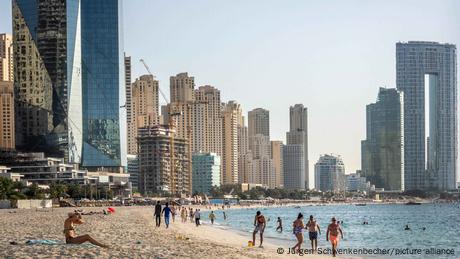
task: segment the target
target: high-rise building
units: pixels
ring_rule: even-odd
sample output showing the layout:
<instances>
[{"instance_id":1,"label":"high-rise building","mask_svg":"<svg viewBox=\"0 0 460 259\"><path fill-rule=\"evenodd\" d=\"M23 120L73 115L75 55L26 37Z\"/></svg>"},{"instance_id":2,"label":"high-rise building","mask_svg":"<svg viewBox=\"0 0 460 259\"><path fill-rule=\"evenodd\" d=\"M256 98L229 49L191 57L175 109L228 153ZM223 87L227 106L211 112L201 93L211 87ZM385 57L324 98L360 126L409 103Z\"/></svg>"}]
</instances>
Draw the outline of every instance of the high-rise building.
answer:
<instances>
[{"instance_id":1,"label":"high-rise building","mask_svg":"<svg viewBox=\"0 0 460 259\"><path fill-rule=\"evenodd\" d=\"M14 70L16 134L16 145L19 150L30 151L44 151L49 155L64 157L66 162L77 163L81 161L82 151L82 75L80 22L82 17L80 0L56 1L36 1L12 0ZM97 37L91 33L91 38ZM101 74L98 70L95 74Z\"/></svg>"},{"instance_id":2,"label":"high-rise building","mask_svg":"<svg viewBox=\"0 0 460 259\"><path fill-rule=\"evenodd\" d=\"M284 185L284 169L283 160L284 162L283 155L283 142L281 141L271 141L271 159L272 159L275 172L275 187L283 187Z\"/></svg>"},{"instance_id":3,"label":"high-rise building","mask_svg":"<svg viewBox=\"0 0 460 259\"><path fill-rule=\"evenodd\" d=\"M225 104L222 113L222 144L223 148L222 163L222 184L233 184L239 182L239 153L238 149L239 145L239 124L241 120L242 114L242 110L241 105L234 101L230 101Z\"/></svg>"},{"instance_id":4,"label":"high-rise building","mask_svg":"<svg viewBox=\"0 0 460 259\"><path fill-rule=\"evenodd\" d=\"M284 173L284 188L289 189L305 190L305 172L304 165L305 167L304 158L305 160L304 151L304 144L290 144L288 145L284 145L283 150L283 157L284 163L283 167Z\"/></svg>"},{"instance_id":5,"label":"high-rise building","mask_svg":"<svg viewBox=\"0 0 460 259\"><path fill-rule=\"evenodd\" d=\"M213 153L194 153L192 162L193 170L193 175L192 179L193 183L193 193L203 193L207 194L211 191L212 187L219 187L221 183L220 175L222 170L220 169L221 163L221 159L217 154Z\"/></svg>"},{"instance_id":6,"label":"high-rise building","mask_svg":"<svg viewBox=\"0 0 460 259\"><path fill-rule=\"evenodd\" d=\"M6 34L2 33L4 34L0 34L0 81L14 81L13 56L13 42L12 35Z\"/></svg>"},{"instance_id":7,"label":"high-rise building","mask_svg":"<svg viewBox=\"0 0 460 259\"><path fill-rule=\"evenodd\" d=\"M13 82L9 81L0 81L0 151L7 151L15 149L15 132L14 109L14 103Z\"/></svg>"},{"instance_id":8,"label":"high-rise building","mask_svg":"<svg viewBox=\"0 0 460 259\"><path fill-rule=\"evenodd\" d=\"M255 148L253 146L254 140L252 139L256 136L254 135L260 134L264 136L270 137L269 118L269 111L265 109L261 108L257 108L248 112L248 136L249 148L251 151Z\"/></svg>"},{"instance_id":9,"label":"high-rise building","mask_svg":"<svg viewBox=\"0 0 460 259\"><path fill-rule=\"evenodd\" d=\"M124 54L124 61L125 83L125 92L126 100L125 104L126 112L127 137L127 144L128 154L134 154L131 152L135 149L137 153L137 144L133 143L132 139L133 140L135 132L135 125L132 118L132 89L131 85L132 83L132 78L131 57Z\"/></svg>"},{"instance_id":10,"label":"high-rise building","mask_svg":"<svg viewBox=\"0 0 460 259\"><path fill-rule=\"evenodd\" d=\"M127 172L129 175L129 182L131 182L133 191L134 190L137 191L139 190L139 162L137 156L137 155L128 154L127 157Z\"/></svg>"},{"instance_id":11,"label":"high-rise building","mask_svg":"<svg viewBox=\"0 0 460 259\"><path fill-rule=\"evenodd\" d=\"M306 189L309 189L312 182L313 182L312 178L309 173L308 143L308 110L301 104L296 104L290 107L290 131L286 135L286 141L288 145L300 144L304 146L304 166L305 182L304 184Z\"/></svg>"},{"instance_id":12,"label":"high-rise building","mask_svg":"<svg viewBox=\"0 0 460 259\"><path fill-rule=\"evenodd\" d=\"M124 75L123 71L124 67L122 47L121 43L122 33L122 11L121 0L81 0L81 47L83 98L83 156L82 165L86 167L117 167L126 165L126 146L125 117L121 110L120 106L125 105Z\"/></svg>"},{"instance_id":13,"label":"high-rise building","mask_svg":"<svg viewBox=\"0 0 460 259\"><path fill-rule=\"evenodd\" d=\"M222 105L220 95L220 90L214 87L207 85L198 87L194 92L195 101L194 108L193 138L194 145L193 148L193 152L208 152L215 153L219 156L222 156Z\"/></svg>"},{"instance_id":14,"label":"high-rise building","mask_svg":"<svg viewBox=\"0 0 460 259\"><path fill-rule=\"evenodd\" d=\"M129 130L128 141L128 154L137 154L137 141L138 129L143 127L156 125L159 124L159 85L158 80L155 80L152 75L143 75L134 82L131 87L131 121L128 126Z\"/></svg>"},{"instance_id":15,"label":"high-rise building","mask_svg":"<svg viewBox=\"0 0 460 259\"><path fill-rule=\"evenodd\" d=\"M246 125L245 126L245 121L244 116L240 116L237 122L238 148L237 147L238 158L238 183L248 183L248 178L250 173L252 169L252 154L249 149L248 134L248 129Z\"/></svg>"},{"instance_id":16,"label":"high-rise building","mask_svg":"<svg viewBox=\"0 0 460 259\"><path fill-rule=\"evenodd\" d=\"M329 155L321 155L319 160L315 165L315 188L320 191L327 192L327 191L334 192L342 192L346 191L346 186L345 167L343 162L340 156Z\"/></svg>"},{"instance_id":17,"label":"high-rise building","mask_svg":"<svg viewBox=\"0 0 460 259\"><path fill-rule=\"evenodd\" d=\"M192 190L191 180L190 161L189 149L187 140L182 138L176 137L172 138L173 131L168 126L162 125L158 125L150 127L140 128L138 132L138 147L139 177L138 181L139 191L143 194L154 194L167 193L175 195L186 194L191 194Z\"/></svg>"},{"instance_id":18,"label":"high-rise building","mask_svg":"<svg viewBox=\"0 0 460 259\"><path fill-rule=\"evenodd\" d=\"M405 186L406 190L433 188L441 190L452 190L456 188L458 146L457 103L457 59L456 46L452 44L442 44L435 42L411 41L407 43L396 43L396 79L397 89L404 93L404 164Z\"/></svg>"},{"instance_id":19,"label":"high-rise building","mask_svg":"<svg viewBox=\"0 0 460 259\"><path fill-rule=\"evenodd\" d=\"M195 100L194 95L195 84L194 81L194 77L190 77L189 78L188 73L180 73L175 76L171 76L170 79L170 101L171 103L176 102L186 102Z\"/></svg>"},{"instance_id":20,"label":"high-rise building","mask_svg":"<svg viewBox=\"0 0 460 259\"><path fill-rule=\"evenodd\" d=\"M378 188L383 188L386 190L404 191L404 127L403 94L395 89L380 88L378 95L377 102L367 105L366 110L366 140L362 141L361 149L362 163L361 162L362 173L368 180Z\"/></svg>"}]
</instances>

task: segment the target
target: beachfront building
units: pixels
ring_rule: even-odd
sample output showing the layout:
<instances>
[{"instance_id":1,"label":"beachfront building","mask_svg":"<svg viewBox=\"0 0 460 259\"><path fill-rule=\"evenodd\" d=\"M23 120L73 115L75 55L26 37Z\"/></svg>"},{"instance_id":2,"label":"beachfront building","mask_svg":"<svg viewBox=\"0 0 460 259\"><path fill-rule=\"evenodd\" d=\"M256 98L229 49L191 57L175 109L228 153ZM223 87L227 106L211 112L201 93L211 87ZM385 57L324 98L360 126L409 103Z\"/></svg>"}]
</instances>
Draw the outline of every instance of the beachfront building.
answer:
<instances>
[{"instance_id":1,"label":"beachfront building","mask_svg":"<svg viewBox=\"0 0 460 259\"><path fill-rule=\"evenodd\" d=\"M366 106L366 140L362 141L361 148L361 160L362 175L378 188L382 188L390 191L404 191L404 130L403 93L395 89L380 88L376 102Z\"/></svg>"},{"instance_id":2,"label":"beachfront building","mask_svg":"<svg viewBox=\"0 0 460 259\"><path fill-rule=\"evenodd\" d=\"M283 142L281 141L271 141L271 160L272 158L275 174L275 187L280 187L281 189L284 185L284 177L283 150Z\"/></svg>"},{"instance_id":3,"label":"beachfront building","mask_svg":"<svg viewBox=\"0 0 460 259\"><path fill-rule=\"evenodd\" d=\"M152 126L159 124L159 82L151 75L142 75L132 83L131 88L130 106L131 113L130 118L131 120L128 125L128 154L137 154L137 137L138 129L143 127Z\"/></svg>"},{"instance_id":4,"label":"beachfront building","mask_svg":"<svg viewBox=\"0 0 460 259\"><path fill-rule=\"evenodd\" d=\"M305 176L303 177L304 181L304 189L310 189L310 180L309 169L308 146L308 109L301 104L296 104L290 107L290 130L286 134L286 139L287 145L291 145L298 144L303 145L304 149L303 153L305 158L303 159L304 165L303 167Z\"/></svg>"},{"instance_id":5,"label":"beachfront building","mask_svg":"<svg viewBox=\"0 0 460 259\"><path fill-rule=\"evenodd\" d=\"M361 173L357 171L356 173L346 175L346 181L347 183L346 188L348 192L368 192L373 189L375 189L375 184L373 187L371 184L366 178L366 177L361 176Z\"/></svg>"},{"instance_id":6,"label":"beachfront building","mask_svg":"<svg viewBox=\"0 0 460 259\"><path fill-rule=\"evenodd\" d=\"M0 151L9 151L15 149L15 130L14 107L14 99L13 82L9 81L0 81Z\"/></svg>"},{"instance_id":7,"label":"beachfront building","mask_svg":"<svg viewBox=\"0 0 460 259\"><path fill-rule=\"evenodd\" d=\"M1 33L0 36L0 81L6 81L13 82L14 77L13 62L13 42L12 35L3 33Z\"/></svg>"},{"instance_id":8,"label":"beachfront building","mask_svg":"<svg viewBox=\"0 0 460 259\"><path fill-rule=\"evenodd\" d=\"M251 163L252 167L248 175L248 183L256 183L261 184L270 188L275 188L276 181L275 168L273 164L273 161L270 156L271 148L271 144L268 136L257 134L252 137L254 150L251 151L252 157Z\"/></svg>"},{"instance_id":9,"label":"beachfront building","mask_svg":"<svg viewBox=\"0 0 460 259\"><path fill-rule=\"evenodd\" d=\"M127 144L127 150L128 154L132 154L132 151L135 150L137 154L137 143L133 143L133 134L138 132L134 132L135 128L132 126L134 126L132 118L132 87L131 89L132 83L132 71L131 56L126 56L126 53L124 53L124 76L125 96L125 100L126 118L126 122L127 130L126 134Z\"/></svg>"},{"instance_id":10,"label":"beachfront building","mask_svg":"<svg viewBox=\"0 0 460 259\"><path fill-rule=\"evenodd\" d=\"M129 154L127 156L127 172L129 175L129 182L131 182L132 188L133 190L138 191L139 189L139 184L138 186L139 180L139 164L138 160L137 155L133 155Z\"/></svg>"},{"instance_id":11,"label":"beachfront building","mask_svg":"<svg viewBox=\"0 0 460 259\"><path fill-rule=\"evenodd\" d=\"M192 173L193 185L193 193L200 193L209 194L210 190L214 187L219 187L221 182L220 176L221 168L221 159L217 154L213 153L194 153L192 163L193 169Z\"/></svg>"},{"instance_id":12,"label":"beachfront building","mask_svg":"<svg viewBox=\"0 0 460 259\"><path fill-rule=\"evenodd\" d=\"M441 44L436 42L414 41L396 43L396 81L397 89L404 92L404 147L405 154L404 165L404 186L406 190L434 188L441 190L454 190L457 176L458 142L457 103L457 55L456 46L452 44Z\"/></svg>"},{"instance_id":13,"label":"beachfront building","mask_svg":"<svg viewBox=\"0 0 460 259\"><path fill-rule=\"evenodd\" d=\"M238 155L238 183L248 183L248 177L252 169L252 154L249 149L248 134L248 128L245 124L244 116L240 116L237 127L238 143L238 147L237 151Z\"/></svg>"},{"instance_id":14,"label":"beachfront building","mask_svg":"<svg viewBox=\"0 0 460 259\"><path fill-rule=\"evenodd\" d=\"M239 142L239 126L242 116L242 110L241 105L234 101L230 101L224 105L222 113L222 145L223 149L222 156L222 184L233 184L238 183L239 179L239 154L238 150Z\"/></svg>"},{"instance_id":15,"label":"beachfront building","mask_svg":"<svg viewBox=\"0 0 460 259\"><path fill-rule=\"evenodd\" d=\"M81 65L83 116L83 142L82 165L91 170L102 167L106 170L110 167L115 172L119 171L119 167L127 165L126 157L127 153L126 146L126 131L124 123L119 123L126 120L125 110L119 107L125 105L124 74L123 50L122 41L122 0L114 0L96 1L90 0L80 0L80 16L73 20L80 19L81 23L80 29L81 33Z\"/></svg>"},{"instance_id":16,"label":"beachfront building","mask_svg":"<svg viewBox=\"0 0 460 259\"><path fill-rule=\"evenodd\" d=\"M315 189L320 191L327 192L342 192L346 191L345 167L343 162L340 156L325 154L326 155L321 155L318 161L315 165Z\"/></svg>"},{"instance_id":17,"label":"beachfront building","mask_svg":"<svg viewBox=\"0 0 460 259\"><path fill-rule=\"evenodd\" d=\"M254 137L255 139L256 135L260 135L265 136L269 138L270 137L269 118L269 111L265 109L261 108L257 108L248 112L248 137L249 149L254 152L255 146L254 147L255 143Z\"/></svg>"},{"instance_id":18,"label":"beachfront building","mask_svg":"<svg viewBox=\"0 0 460 259\"><path fill-rule=\"evenodd\" d=\"M305 172L304 167L305 165L304 160L305 158L304 153L305 149L303 144L287 144L289 145L284 145L283 149L284 173L284 188L294 190L305 190Z\"/></svg>"},{"instance_id":19,"label":"beachfront building","mask_svg":"<svg viewBox=\"0 0 460 259\"><path fill-rule=\"evenodd\" d=\"M62 1L51 1L39 4L35 1L26 1L12 0L12 8L14 71L16 143L17 149L21 151L45 152L49 156L64 157L66 162L75 163L81 162L82 150L82 113L82 96L81 25L80 1L76 0Z\"/></svg>"},{"instance_id":20,"label":"beachfront building","mask_svg":"<svg viewBox=\"0 0 460 259\"><path fill-rule=\"evenodd\" d=\"M184 138L176 137L174 130L166 125L157 125L150 127L140 128L138 134L138 139L139 180L138 184L139 190L143 195L166 193L177 195L192 193L190 162L188 141Z\"/></svg>"}]
</instances>

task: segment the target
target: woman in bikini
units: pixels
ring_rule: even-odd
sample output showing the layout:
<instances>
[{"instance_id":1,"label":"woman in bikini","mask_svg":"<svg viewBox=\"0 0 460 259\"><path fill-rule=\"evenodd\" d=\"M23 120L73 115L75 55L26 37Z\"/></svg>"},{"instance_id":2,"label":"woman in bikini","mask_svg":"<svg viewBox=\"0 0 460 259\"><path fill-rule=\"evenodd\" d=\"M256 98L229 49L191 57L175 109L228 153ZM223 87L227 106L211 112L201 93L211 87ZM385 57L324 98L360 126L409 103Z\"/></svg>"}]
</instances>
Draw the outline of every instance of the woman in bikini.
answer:
<instances>
[{"instance_id":1,"label":"woman in bikini","mask_svg":"<svg viewBox=\"0 0 460 259\"><path fill-rule=\"evenodd\" d=\"M301 245L303 242L303 235L302 231L304 228L303 220L303 216L302 213L299 213L297 218L293 223L293 233L296 237L298 242L297 243L292 249L293 251L297 251L300 250L301 249ZM297 250L296 249L297 247Z\"/></svg>"},{"instance_id":2,"label":"woman in bikini","mask_svg":"<svg viewBox=\"0 0 460 259\"><path fill-rule=\"evenodd\" d=\"M90 242L90 243L104 248L108 248L108 246L98 242L89 235L87 234L79 236L77 236L76 231L74 225L77 225L85 223L84 222L81 216L81 214L73 212L68 214L68 218L65 220L64 225L64 233L67 245L68 244L81 244L86 242Z\"/></svg>"}]
</instances>

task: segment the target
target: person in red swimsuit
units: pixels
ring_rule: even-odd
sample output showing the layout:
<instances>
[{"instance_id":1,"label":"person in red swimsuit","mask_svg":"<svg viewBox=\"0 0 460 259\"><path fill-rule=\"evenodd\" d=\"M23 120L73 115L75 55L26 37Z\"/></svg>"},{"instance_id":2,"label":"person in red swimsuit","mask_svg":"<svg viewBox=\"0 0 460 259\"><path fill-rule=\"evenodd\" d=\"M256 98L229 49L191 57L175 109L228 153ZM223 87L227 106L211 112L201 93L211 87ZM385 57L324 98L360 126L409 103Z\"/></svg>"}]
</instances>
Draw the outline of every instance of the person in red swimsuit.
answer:
<instances>
[{"instance_id":1,"label":"person in red swimsuit","mask_svg":"<svg viewBox=\"0 0 460 259\"><path fill-rule=\"evenodd\" d=\"M340 232L340 234L342 239L343 239L343 234L342 229L341 229L339 224L336 221L335 217L333 217L331 221L333 222L328 226L326 236L326 241L328 241L330 240L332 245L333 257L335 257L337 251L336 251L338 244L339 240L338 236Z\"/></svg>"}]
</instances>

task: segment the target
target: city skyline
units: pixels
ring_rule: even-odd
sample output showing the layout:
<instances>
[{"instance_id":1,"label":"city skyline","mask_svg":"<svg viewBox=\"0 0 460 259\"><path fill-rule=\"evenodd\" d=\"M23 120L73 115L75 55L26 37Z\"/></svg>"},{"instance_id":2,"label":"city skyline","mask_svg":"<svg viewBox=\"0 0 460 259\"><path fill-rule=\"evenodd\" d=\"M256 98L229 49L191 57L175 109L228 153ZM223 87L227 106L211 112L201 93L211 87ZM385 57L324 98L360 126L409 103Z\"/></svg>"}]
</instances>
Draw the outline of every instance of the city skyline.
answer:
<instances>
[{"instance_id":1,"label":"city skyline","mask_svg":"<svg viewBox=\"0 0 460 259\"><path fill-rule=\"evenodd\" d=\"M169 92L169 76L186 71L196 79L196 85L213 85L222 91L222 101L236 100L242 104L244 116L250 110L260 107L270 110L271 140L285 140L284 135L289 128L289 106L300 103L309 109L309 155L312 161L316 161L320 154L329 153L341 154L348 173L360 168L360 142L365 136L365 105L375 100L375 92L379 86L396 87L395 44L400 41L423 40L459 45L459 19L455 15L460 9L460 4L453 1L445 1L443 5L430 5L430 1L417 1L417 8L412 8L415 1L395 2L381 1L361 4L360 13L356 13L351 5L333 2L326 4L316 1L305 3L294 0L290 6L268 1L259 12L255 11L260 2L247 3L240 13L236 12L242 3L216 3L206 2L190 3L173 1L169 3L146 1L124 1L124 42L126 54L133 57L133 78L147 73L137 59L144 58L149 64L154 74L158 77L160 86L165 92ZM0 9L0 31L11 33L11 19L10 6ZM187 19L191 24L186 24L184 19L165 19L165 15L181 17L187 10L198 19ZM155 9L163 10L156 16L132 14ZM150 26L150 31L141 34L139 28L145 23L159 26ZM251 25L231 41L225 42L247 24ZM228 55L248 56L244 63ZM333 31L341 18L344 22L340 31ZM309 19L318 19L313 28L308 25ZM329 15L336 16L335 22L327 21ZM267 18L277 15L276 24ZM278 89L284 89L284 95L280 99ZM225 32L213 30L220 27L225 28ZM205 22L212 17L214 25ZM202 55L204 50L209 51L209 55ZM11 5L9 0L1 5ZM423 14L425 19L415 19ZM251 23L259 18L261 23ZM239 21L233 25L234 17ZM136 20L129 17L143 17Z\"/></svg>"}]
</instances>

